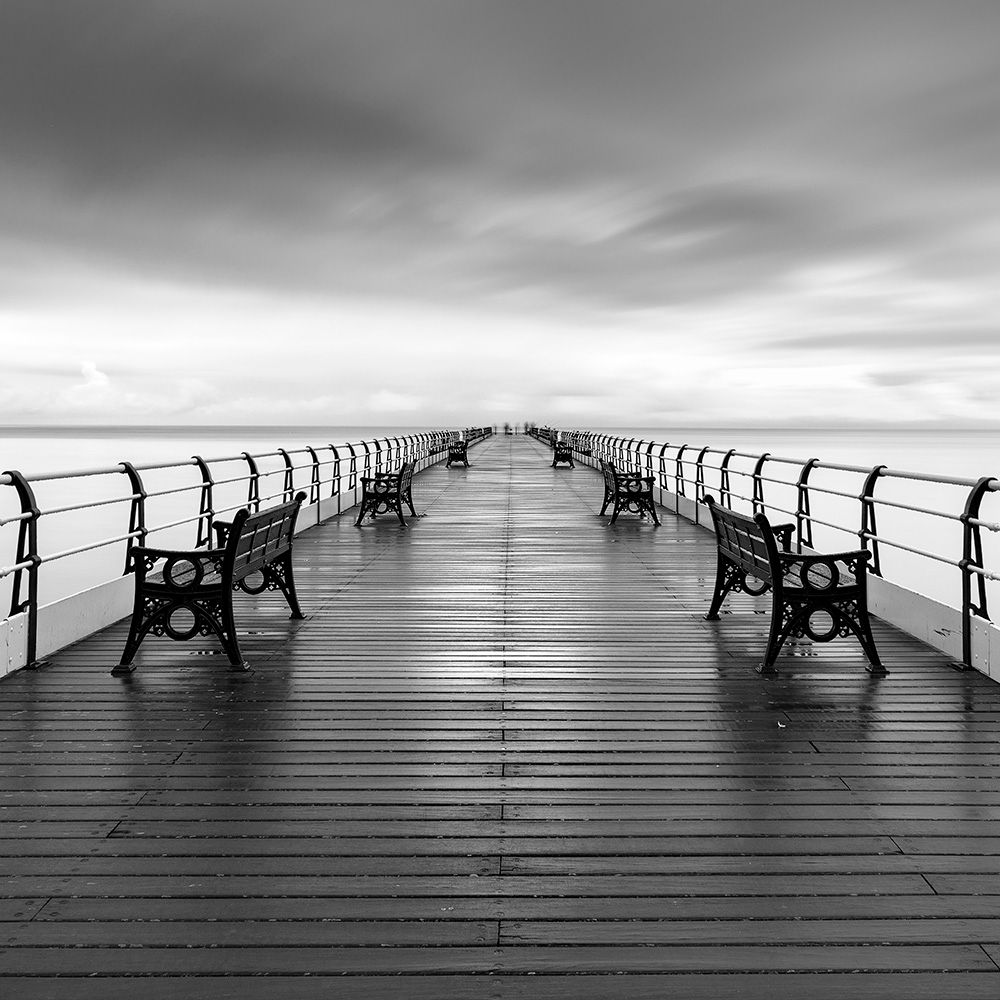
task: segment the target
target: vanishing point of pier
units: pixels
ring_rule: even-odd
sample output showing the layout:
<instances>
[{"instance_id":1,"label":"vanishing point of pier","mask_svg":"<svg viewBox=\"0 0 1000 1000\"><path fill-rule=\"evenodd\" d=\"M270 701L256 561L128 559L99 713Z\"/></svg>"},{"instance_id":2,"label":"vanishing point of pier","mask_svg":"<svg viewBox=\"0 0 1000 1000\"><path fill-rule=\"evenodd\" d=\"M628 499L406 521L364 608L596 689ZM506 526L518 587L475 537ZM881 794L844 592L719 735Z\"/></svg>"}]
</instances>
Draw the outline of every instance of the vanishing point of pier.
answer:
<instances>
[{"instance_id":1,"label":"vanishing point of pier","mask_svg":"<svg viewBox=\"0 0 1000 1000\"><path fill-rule=\"evenodd\" d=\"M2 992L10 998L469 998L996 998L1000 993L1000 787L996 779L1000 687L979 673L953 670L941 653L876 620L876 639L890 677L870 678L858 643L799 644L772 679L754 673L767 630L766 603L742 596L718 624L704 621L717 559L711 535L664 511L662 528L635 517L600 518L601 477L588 467L552 469L549 450L532 438L500 436L470 450L471 468L433 466L413 481L418 517L404 530L390 517L358 529L349 513L301 533L295 544L295 572L305 621L293 621L275 595L241 599L237 618L250 674L232 673L214 641L146 641L130 679L109 677L125 642L124 622L53 655L48 666L11 675L2 684Z\"/></svg>"}]
</instances>

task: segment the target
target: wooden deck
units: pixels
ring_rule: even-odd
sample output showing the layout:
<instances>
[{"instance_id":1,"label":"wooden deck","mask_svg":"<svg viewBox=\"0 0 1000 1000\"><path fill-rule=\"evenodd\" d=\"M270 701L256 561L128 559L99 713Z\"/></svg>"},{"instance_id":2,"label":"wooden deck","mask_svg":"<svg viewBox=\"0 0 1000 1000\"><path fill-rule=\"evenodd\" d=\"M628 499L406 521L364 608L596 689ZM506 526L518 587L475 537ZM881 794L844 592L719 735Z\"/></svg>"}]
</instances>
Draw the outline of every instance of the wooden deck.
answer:
<instances>
[{"instance_id":1,"label":"wooden deck","mask_svg":"<svg viewBox=\"0 0 1000 1000\"><path fill-rule=\"evenodd\" d=\"M242 599L237 610L252 674L232 675L211 643L146 642L131 681L108 677L126 636L119 625L66 651L40 672L15 674L0 685L2 824L1 993L9 998L209 998L625 998L992 998L1000 996L999 686L943 665L941 655L878 622L876 636L891 677L869 680L857 644L799 645L772 680L755 675L768 619L743 597L718 626L703 622L715 566L712 536L666 513L662 529L624 515L613 529L597 516L602 487L592 469L550 469L548 452L531 439L499 437L471 450L472 469L436 467L416 479L413 497L426 516L404 531L389 517L357 530L350 514L299 537L295 562L306 621L292 623L280 598Z\"/></svg>"}]
</instances>

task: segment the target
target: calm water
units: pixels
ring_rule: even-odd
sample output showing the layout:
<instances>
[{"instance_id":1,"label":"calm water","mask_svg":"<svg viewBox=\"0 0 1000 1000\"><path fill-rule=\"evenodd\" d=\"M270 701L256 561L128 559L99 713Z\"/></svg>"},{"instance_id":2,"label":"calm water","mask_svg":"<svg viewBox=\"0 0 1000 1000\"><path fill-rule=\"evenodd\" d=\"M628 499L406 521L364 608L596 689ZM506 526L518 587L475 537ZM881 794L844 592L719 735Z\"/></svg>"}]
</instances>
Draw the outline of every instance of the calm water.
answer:
<instances>
[{"instance_id":1,"label":"calm water","mask_svg":"<svg viewBox=\"0 0 1000 1000\"><path fill-rule=\"evenodd\" d=\"M326 445L427 430L377 427L306 427L226 429L182 428L21 429L0 431L0 469L18 469L26 474L110 467L125 459L136 464L184 461L196 453L207 458L298 449L311 445L319 451ZM593 430L690 447L689 459L704 445L803 460L813 457L829 462L866 466L884 464L893 469L972 478L1000 473L1000 432L728 429L599 428ZM126 532L129 505L119 503L88 510L44 517L38 524L43 555ZM39 579L44 603L118 575L124 560L123 542L94 552L68 557L43 567ZM956 560L961 555L961 531L957 522L883 508L878 527L882 536ZM955 568L883 546L884 575L953 605L958 601L960 575ZM41 509L121 496L128 492L126 479L118 474L36 486ZM960 513L966 489L887 481L877 493L885 499ZM196 513L198 493L194 490L149 502L148 524L160 524ZM814 516L856 529L857 503L816 493L813 497ZM146 487L150 492L199 482L195 468L144 473ZM857 495L862 477L815 471L811 484ZM858 547L856 535L817 526L815 544L826 551ZM768 483L766 493L775 520L786 519L779 509L794 510L794 489ZM150 543L181 548L194 544L192 524L156 533ZM14 526L0 527L0 566L14 562L16 536ZM216 508L239 503L246 497L244 482L218 488ZM212 468L217 479L241 476L247 467L241 461ZM998 536L987 536L987 567L1000 571ZM733 460L733 489L741 493L741 472L750 472L753 460ZM773 463L765 474L794 481L798 469ZM11 489L0 491L0 518L16 512ZM984 518L1000 522L1000 501L990 496L983 510ZM709 492L718 490L718 474L710 470L719 458L709 459L706 479ZM261 459L261 472L281 468L280 458ZM9 580L0 582L0 601L9 602ZM298 475L296 485L306 485L308 473Z\"/></svg>"}]
</instances>

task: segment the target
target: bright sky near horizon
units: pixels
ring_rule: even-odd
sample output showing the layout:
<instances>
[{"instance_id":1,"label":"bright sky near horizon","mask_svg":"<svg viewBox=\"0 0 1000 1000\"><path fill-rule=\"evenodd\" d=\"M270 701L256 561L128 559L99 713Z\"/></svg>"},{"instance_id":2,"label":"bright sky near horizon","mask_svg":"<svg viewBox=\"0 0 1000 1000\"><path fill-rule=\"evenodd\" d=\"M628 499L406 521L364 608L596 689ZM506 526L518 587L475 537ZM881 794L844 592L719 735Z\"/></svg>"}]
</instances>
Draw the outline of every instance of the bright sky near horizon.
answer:
<instances>
[{"instance_id":1,"label":"bright sky near horizon","mask_svg":"<svg viewBox=\"0 0 1000 1000\"><path fill-rule=\"evenodd\" d=\"M0 18L0 423L437 424L532 419L572 426L913 424L1000 425L1000 3L990 0L318 0L2 0Z\"/></svg>"}]
</instances>

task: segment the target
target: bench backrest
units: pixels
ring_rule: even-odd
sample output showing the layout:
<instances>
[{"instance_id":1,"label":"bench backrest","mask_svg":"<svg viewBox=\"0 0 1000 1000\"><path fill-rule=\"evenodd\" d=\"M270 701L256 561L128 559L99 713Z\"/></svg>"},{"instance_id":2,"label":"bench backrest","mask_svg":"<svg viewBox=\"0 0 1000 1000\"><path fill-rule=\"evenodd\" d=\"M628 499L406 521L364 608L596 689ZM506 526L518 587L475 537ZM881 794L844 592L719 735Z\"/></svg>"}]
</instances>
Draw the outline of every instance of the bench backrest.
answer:
<instances>
[{"instance_id":1,"label":"bench backrest","mask_svg":"<svg viewBox=\"0 0 1000 1000\"><path fill-rule=\"evenodd\" d=\"M411 486L412 480L414 473L414 463L408 462L402 465L400 469L400 494L405 495Z\"/></svg>"},{"instance_id":2,"label":"bench backrest","mask_svg":"<svg viewBox=\"0 0 1000 1000\"><path fill-rule=\"evenodd\" d=\"M237 513L228 536L224 564L226 573L233 583L237 583L288 552L291 548L298 511L306 495L300 491L292 501L252 514L245 509Z\"/></svg>"},{"instance_id":3,"label":"bench backrest","mask_svg":"<svg viewBox=\"0 0 1000 1000\"><path fill-rule=\"evenodd\" d=\"M773 531L765 515L761 513L752 518L721 506L710 496L705 496L705 502L710 510L715 528L720 552L744 571L765 582L772 583L773 573L772 567L778 567L778 551Z\"/></svg>"},{"instance_id":4,"label":"bench backrest","mask_svg":"<svg viewBox=\"0 0 1000 1000\"><path fill-rule=\"evenodd\" d=\"M607 493L612 494L617 491L617 473L613 463L601 459L601 467L604 478L605 486Z\"/></svg>"}]
</instances>

